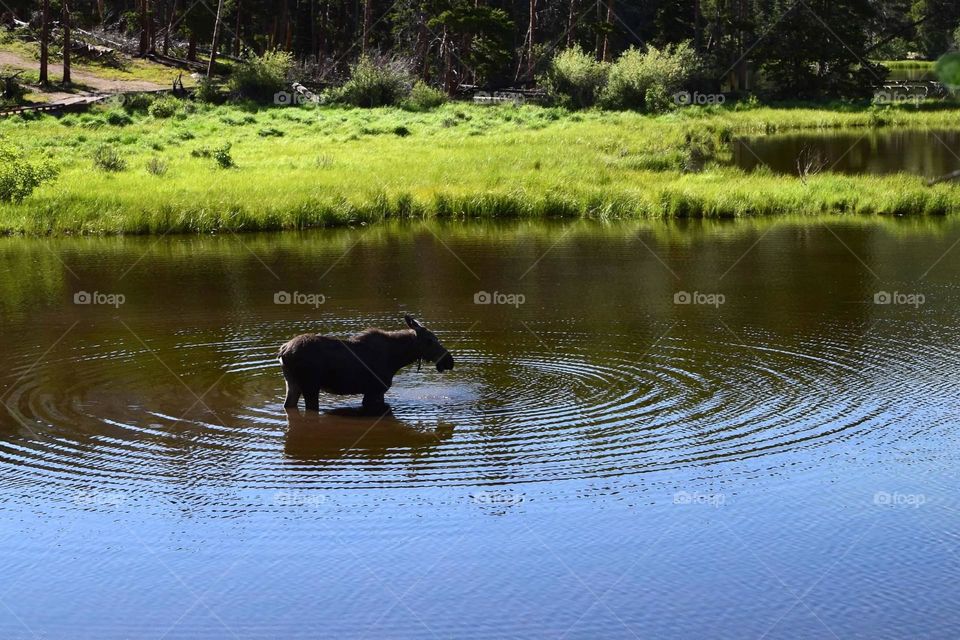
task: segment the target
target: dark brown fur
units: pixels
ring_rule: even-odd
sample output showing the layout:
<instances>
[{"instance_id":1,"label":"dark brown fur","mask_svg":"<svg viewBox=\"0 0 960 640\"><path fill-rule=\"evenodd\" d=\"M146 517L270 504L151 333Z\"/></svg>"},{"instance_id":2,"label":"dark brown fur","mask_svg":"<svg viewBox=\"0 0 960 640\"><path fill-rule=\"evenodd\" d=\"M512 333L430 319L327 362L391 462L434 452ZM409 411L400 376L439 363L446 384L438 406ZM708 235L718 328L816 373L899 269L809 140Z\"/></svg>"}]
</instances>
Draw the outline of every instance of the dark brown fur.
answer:
<instances>
[{"instance_id":1,"label":"dark brown fur","mask_svg":"<svg viewBox=\"0 0 960 640\"><path fill-rule=\"evenodd\" d=\"M433 334L408 315L405 319L410 329L395 331L370 329L349 338L342 339L314 334L305 334L292 339L281 347L279 357L287 387L285 407L295 407L303 394L307 410L319 410L319 391L340 395L362 394L364 407L374 409L384 407L384 395L391 386L395 375L400 369L419 360L435 361L438 371L452 369L454 365L452 357Z\"/></svg>"}]
</instances>

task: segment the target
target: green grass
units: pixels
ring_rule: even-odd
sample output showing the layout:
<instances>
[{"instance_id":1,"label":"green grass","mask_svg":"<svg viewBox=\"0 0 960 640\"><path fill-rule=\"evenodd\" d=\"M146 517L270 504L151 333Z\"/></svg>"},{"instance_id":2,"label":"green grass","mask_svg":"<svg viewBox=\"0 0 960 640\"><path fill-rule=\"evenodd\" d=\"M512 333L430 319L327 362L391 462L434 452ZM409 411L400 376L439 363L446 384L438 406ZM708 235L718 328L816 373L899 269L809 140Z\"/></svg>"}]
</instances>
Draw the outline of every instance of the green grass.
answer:
<instances>
[{"instance_id":1,"label":"green grass","mask_svg":"<svg viewBox=\"0 0 960 640\"><path fill-rule=\"evenodd\" d=\"M925 69L932 70L935 63L934 61L922 60L893 60L876 61L880 64L891 70L898 69Z\"/></svg>"},{"instance_id":2,"label":"green grass","mask_svg":"<svg viewBox=\"0 0 960 640\"><path fill-rule=\"evenodd\" d=\"M960 209L960 187L949 184L928 188L920 177L817 175L805 180L763 172L746 173L723 163L729 152L725 144L733 135L763 134L794 129L832 129L886 125L941 128L955 127L959 110L864 109L841 105L830 108L687 109L657 117L629 113L592 111L580 113L530 106L481 107L450 103L431 113L411 113L397 109L196 107L196 111L161 120L139 112L129 122L116 111L23 120L19 117L0 120L0 136L22 147L31 157L50 156L60 167L60 175L18 204L0 203L0 232L38 234L164 233L293 229L407 218L585 217L590 219L845 214L943 214ZM94 168L93 152L105 144L117 150L126 164L124 171L110 172ZM702 172L684 173L684 164L696 154L708 157ZM234 168L220 168L217 152L228 145ZM154 158L165 163L166 171L157 176L146 169Z\"/></svg>"}]
</instances>

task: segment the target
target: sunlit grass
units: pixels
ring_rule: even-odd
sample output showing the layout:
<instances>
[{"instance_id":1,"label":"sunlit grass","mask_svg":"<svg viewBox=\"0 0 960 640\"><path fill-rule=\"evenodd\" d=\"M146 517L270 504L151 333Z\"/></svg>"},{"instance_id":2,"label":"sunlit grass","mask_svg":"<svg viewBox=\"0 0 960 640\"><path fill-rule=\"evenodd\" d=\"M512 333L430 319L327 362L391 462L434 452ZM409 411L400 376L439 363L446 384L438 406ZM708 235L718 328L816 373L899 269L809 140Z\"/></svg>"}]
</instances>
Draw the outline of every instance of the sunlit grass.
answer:
<instances>
[{"instance_id":1,"label":"sunlit grass","mask_svg":"<svg viewBox=\"0 0 960 640\"><path fill-rule=\"evenodd\" d=\"M756 134L794 128L865 127L885 123L911 127L955 127L957 111L810 109L690 109L658 117L612 112L574 113L532 106L479 107L453 103L427 114L391 109L201 107L194 113L164 120L138 113L127 126L108 125L110 113L0 120L0 134L35 156L48 154L62 168L59 176L19 204L0 204L0 231L11 233L138 233L234 231L300 228L402 218L582 217L596 219L632 217L734 217L764 215L873 214L943 214L960 208L960 188L947 184L929 188L920 177L817 175L806 180L764 172L747 173L724 164L725 141L738 134ZM93 151L102 144L113 145L127 163L124 172L106 172L94 168ZM235 168L222 169L208 152L228 143ZM702 171L683 172L694 151L710 150ZM153 158L166 164L164 175L154 175L146 169Z\"/></svg>"},{"instance_id":2,"label":"sunlit grass","mask_svg":"<svg viewBox=\"0 0 960 640\"><path fill-rule=\"evenodd\" d=\"M891 70L898 69L931 69L935 63L934 61L924 60L886 60L877 62Z\"/></svg>"}]
</instances>

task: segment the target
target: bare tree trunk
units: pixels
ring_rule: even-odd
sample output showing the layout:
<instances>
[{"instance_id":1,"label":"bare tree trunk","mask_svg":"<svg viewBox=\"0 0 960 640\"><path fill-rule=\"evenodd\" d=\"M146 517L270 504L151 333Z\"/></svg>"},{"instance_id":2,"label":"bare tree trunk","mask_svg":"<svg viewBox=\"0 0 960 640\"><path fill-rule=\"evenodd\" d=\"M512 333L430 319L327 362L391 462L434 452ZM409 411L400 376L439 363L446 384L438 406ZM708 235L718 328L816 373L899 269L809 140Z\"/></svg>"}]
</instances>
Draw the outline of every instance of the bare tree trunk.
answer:
<instances>
[{"instance_id":1,"label":"bare tree trunk","mask_svg":"<svg viewBox=\"0 0 960 640\"><path fill-rule=\"evenodd\" d=\"M97 0L97 6L99 19L101 24L104 22L105 13L105 9L104 0Z\"/></svg>"},{"instance_id":2,"label":"bare tree trunk","mask_svg":"<svg viewBox=\"0 0 960 640\"><path fill-rule=\"evenodd\" d=\"M148 0L139 0L138 4L140 24L141 28L139 46L139 55L145 58L150 46L150 32L149 23L150 21L148 7Z\"/></svg>"},{"instance_id":3,"label":"bare tree trunk","mask_svg":"<svg viewBox=\"0 0 960 640\"><path fill-rule=\"evenodd\" d=\"M197 49L198 45L196 33L191 30L189 33L188 42L187 60L192 61L197 61Z\"/></svg>"},{"instance_id":4,"label":"bare tree trunk","mask_svg":"<svg viewBox=\"0 0 960 640\"><path fill-rule=\"evenodd\" d=\"M529 0L529 17L527 61L527 76L532 77L535 65L535 38L537 27L537 0Z\"/></svg>"},{"instance_id":5,"label":"bare tree trunk","mask_svg":"<svg viewBox=\"0 0 960 640\"><path fill-rule=\"evenodd\" d=\"M693 42L694 50L699 53L702 47L702 41L700 19L700 0L693 0L693 21L694 35Z\"/></svg>"},{"instance_id":6,"label":"bare tree trunk","mask_svg":"<svg viewBox=\"0 0 960 640\"><path fill-rule=\"evenodd\" d=\"M62 81L63 85L67 86L71 84L71 16L69 4L69 0L62 0L62 18L61 18L63 33L63 68Z\"/></svg>"},{"instance_id":7,"label":"bare tree trunk","mask_svg":"<svg viewBox=\"0 0 960 640\"><path fill-rule=\"evenodd\" d=\"M241 40L240 36L241 30L241 1L237 0L236 7L236 18L233 47L233 53L235 57L239 57L241 53Z\"/></svg>"},{"instance_id":8,"label":"bare tree trunk","mask_svg":"<svg viewBox=\"0 0 960 640\"><path fill-rule=\"evenodd\" d=\"M577 19L576 14L576 6L577 8L576 0L569 0L569 6L567 30L566 47L569 48L573 45Z\"/></svg>"},{"instance_id":9,"label":"bare tree trunk","mask_svg":"<svg viewBox=\"0 0 960 640\"><path fill-rule=\"evenodd\" d=\"M738 7L738 21L740 25L738 32L738 61L736 68L737 90L744 91L748 89L747 66L745 49L744 51L747 34L743 26L747 18L747 0L739 0Z\"/></svg>"},{"instance_id":10,"label":"bare tree trunk","mask_svg":"<svg viewBox=\"0 0 960 640\"><path fill-rule=\"evenodd\" d=\"M444 26L442 37L442 41L441 48L444 60L444 88L447 93L451 94L453 90L453 74L452 65L453 61L450 49L450 44L446 26Z\"/></svg>"},{"instance_id":11,"label":"bare tree trunk","mask_svg":"<svg viewBox=\"0 0 960 640\"><path fill-rule=\"evenodd\" d=\"M167 27L164 34L164 38L162 50L164 55L168 55L170 46L170 35L174 28L174 24L176 17L178 4L178 0L173 0L170 10Z\"/></svg>"},{"instance_id":12,"label":"bare tree trunk","mask_svg":"<svg viewBox=\"0 0 960 640\"><path fill-rule=\"evenodd\" d=\"M224 0L219 0L218 3L215 21L213 37L207 73L207 78L211 78L214 72L217 54L220 43L221 31L221 24L223 12Z\"/></svg>"},{"instance_id":13,"label":"bare tree trunk","mask_svg":"<svg viewBox=\"0 0 960 640\"><path fill-rule=\"evenodd\" d=\"M361 53L366 55L370 42L369 43L372 20L372 0L364 0L364 8L362 34Z\"/></svg>"},{"instance_id":14,"label":"bare tree trunk","mask_svg":"<svg viewBox=\"0 0 960 640\"><path fill-rule=\"evenodd\" d=\"M615 0L607 0L607 6L606 27L603 39L602 56L602 60L609 63L612 59L612 52L610 38L615 16L614 5Z\"/></svg>"},{"instance_id":15,"label":"bare tree trunk","mask_svg":"<svg viewBox=\"0 0 960 640\"><path fill-rule=\"evenodd\" d=\"M426 17L421 8L417 15L417 41L415 47L415 67L421 79L427 82L429 65L428 61L429 41L429 35L426 24Z\"/></svg>"},{"instance_id":16,"label":"bare tree trunk","mask_svg":"<svg viewBox=\"0 0 960 640\"><path fill-rule=\"evenodd\" d=\"M40 47L40 64L39 81L41 85L46 85L49 83L48 72L48 63L49 55L48 53L50 29L49 0L42 0L41 9L41 18L42 22L41 26Z\"/></svg>"}]
</instances>

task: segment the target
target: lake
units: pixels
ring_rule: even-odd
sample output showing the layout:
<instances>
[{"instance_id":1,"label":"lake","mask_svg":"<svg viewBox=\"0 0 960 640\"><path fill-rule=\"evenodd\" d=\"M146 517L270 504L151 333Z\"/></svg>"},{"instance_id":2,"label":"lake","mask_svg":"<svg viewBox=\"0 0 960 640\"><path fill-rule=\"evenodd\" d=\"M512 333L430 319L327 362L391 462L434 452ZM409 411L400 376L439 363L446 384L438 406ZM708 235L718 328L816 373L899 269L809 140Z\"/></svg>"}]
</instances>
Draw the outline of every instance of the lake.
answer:
<instances>
[{"instance_id":1,"label":"lake","mask_svg":"<svg viewBox=\"0 0 960 640\"><path fill-rule=\"evenodd\" d=\"M941 176L960 169L960 132L948 130L874 129L859 131L838 131L782 134L738 139L733 142L734 164L749 171L764 165L777 173L798 175L798 164L812 167L814 173L818 170L849 174L885 174L904 173L931 178Z\"/></svg>"},{"instance_id":2,"label":"lake","mask_svg":"<svg viewBox=\"0 0 960 640\"><path fill-rule=\"evenodd\" d=\"M960 551L957 525L960 292L960 224L951 219L824 219L819 220L388 225L273 235L0 240L0 365L0 638L624 637L629 638L957 637ZM441 375L431 365L402 371L387 398L393 412L381 418L342 415L361 399L324 396L322 413L284 412L277 348L298 332L349 334L370 326L400 329L404 312L415 313L455 355L457 367Z\"/></svg>"}]
</instances>

